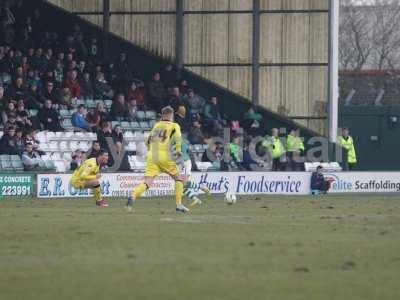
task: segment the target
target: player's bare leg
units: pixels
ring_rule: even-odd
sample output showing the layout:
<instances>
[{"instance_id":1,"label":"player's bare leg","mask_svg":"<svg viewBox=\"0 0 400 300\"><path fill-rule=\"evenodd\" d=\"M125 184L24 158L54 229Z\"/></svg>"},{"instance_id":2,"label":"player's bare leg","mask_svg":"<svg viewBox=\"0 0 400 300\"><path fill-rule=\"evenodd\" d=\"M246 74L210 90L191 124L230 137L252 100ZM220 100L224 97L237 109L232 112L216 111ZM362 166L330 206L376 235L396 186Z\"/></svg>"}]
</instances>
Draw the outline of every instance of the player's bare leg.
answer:
<instances>
[{"instance_id":1,"label":"player's bare leg","mask_svg":"<svg viewBox=\"0 0 400 300\"><path fill-rule=\"evenodd\" d=\"M146 176L143 182L142 182L134 188L134 189L131 193L131 194L128 198L127 204L126 206L127 210L131 211L132 209L133 203L134 205L135 200L142 196L151 186L153 183L155 177L152 177Z\"/></svg>"},{"instance_id":2,"label":"player's bare leg","mask_svg":"<svg viewBox=\"0 0 400 300\"><path fill-rule=\"evenodd\" d=\"M109 206L107 202L103 199L102 198L100 185L100 181L97 179L92 179L94 180L90 180L85 183L85 188L89 188L93 190L93 196L96 202L96 206L101 207L107 207Z\"/></svg>"}]
</instances>

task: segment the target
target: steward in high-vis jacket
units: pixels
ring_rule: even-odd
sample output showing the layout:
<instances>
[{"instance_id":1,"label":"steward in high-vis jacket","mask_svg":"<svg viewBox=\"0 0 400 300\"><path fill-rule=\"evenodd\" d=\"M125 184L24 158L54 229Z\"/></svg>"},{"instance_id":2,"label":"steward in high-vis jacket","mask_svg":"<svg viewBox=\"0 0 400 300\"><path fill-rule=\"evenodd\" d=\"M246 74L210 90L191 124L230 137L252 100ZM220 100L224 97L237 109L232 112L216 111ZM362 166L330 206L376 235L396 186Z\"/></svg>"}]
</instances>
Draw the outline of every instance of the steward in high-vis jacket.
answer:
<instances>
[{"instance_id":1,"label":"steward in high-vis jacket","mask_svg":"<svg viewBox=\"0 0 400 300\"><path fill-rule=\"evenodd\" d=\"M357 163L356 151L355 150L353 138L349 135L349 129L347 128L343 128L342 131L342 136L340 136L338 140L339 140L340 145L346 150L347 154L347 158L345 157L342 164L342 167L345 171L354 169L354 168Z\"/></svg>"},{"instance_id":2,"label":"steward in high-vis jacket","mask_svg":"<svg viewBox=\"0 0 400 300\"><path fill-rule=\"evenodd\" d=\"M268 149L271 155L272 159L272 171L283 171L285 168L286 157L285 156L285 148L278 135L279 132L277 128L273 128L271 131L271 136L267 136L263 142L262 143L263 146Z\"/></svg>"},{"instance_id":3,"label":"steward in high-vis jacket","mask_svg":"<svg viewBox=\"0 0 400 300\"><path fill-rule=\"evenodd\" d=\"M300 171L303 169L304 163L301 156L304 151L304 146L302 138L300 137L300 133L298 128L293 128L287 137L286 142L286 150L288 162L288 170L293 171Z\"/></svg>"}]
</instances>

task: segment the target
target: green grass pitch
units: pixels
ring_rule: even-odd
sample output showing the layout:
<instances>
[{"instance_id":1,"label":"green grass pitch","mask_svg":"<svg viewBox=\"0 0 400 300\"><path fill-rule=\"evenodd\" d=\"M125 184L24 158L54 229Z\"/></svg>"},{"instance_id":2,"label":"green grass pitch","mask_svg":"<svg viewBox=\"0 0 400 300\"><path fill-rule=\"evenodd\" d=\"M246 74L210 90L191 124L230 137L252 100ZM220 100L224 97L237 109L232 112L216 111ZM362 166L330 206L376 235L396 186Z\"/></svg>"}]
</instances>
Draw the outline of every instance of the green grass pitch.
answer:
<instances>
[{"instance_id":1,"label":"green grass pitch","mask_svg":"<svg viewBox=\"0 0 400 300\"><path fill-rule=\"evenodd\" d=\"M76 199L58 200L0 200L0 300L28 299L52 300L153 299L172 300L279 299L319 299L377 299L381 300L400 299L400 196L373 196L353 195L349 196L305 197L267 196L240 197L235 205L227 206L221 197L208 197L202 206L193 208L189 214L175 214L173 200L165 198L146 199L136 202L134 213L128 213L123 209L125 201L110 199L111 208L97 209L91 200Z\"/></svg>"}]
</instances>

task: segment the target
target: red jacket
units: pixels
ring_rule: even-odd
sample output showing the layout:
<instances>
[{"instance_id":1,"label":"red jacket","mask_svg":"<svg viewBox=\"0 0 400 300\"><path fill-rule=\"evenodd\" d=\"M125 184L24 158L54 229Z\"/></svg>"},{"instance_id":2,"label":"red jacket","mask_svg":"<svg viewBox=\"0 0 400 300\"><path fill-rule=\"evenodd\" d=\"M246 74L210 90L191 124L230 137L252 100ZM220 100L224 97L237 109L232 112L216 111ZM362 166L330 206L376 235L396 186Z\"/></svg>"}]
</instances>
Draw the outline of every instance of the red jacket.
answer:
<instances>
[{"instance_id":1,"label":"red jacket","mask_svg":"<svg viewBox=\"0 0 400 300\"><path fill-rule=\"evenodd\" d=\"M66 87L70 89L72 97L80 98L80 87L79 83L77 79L75 80L74 81L68 78L64 81L64 87Z\"/></svg>"}]
</instances>

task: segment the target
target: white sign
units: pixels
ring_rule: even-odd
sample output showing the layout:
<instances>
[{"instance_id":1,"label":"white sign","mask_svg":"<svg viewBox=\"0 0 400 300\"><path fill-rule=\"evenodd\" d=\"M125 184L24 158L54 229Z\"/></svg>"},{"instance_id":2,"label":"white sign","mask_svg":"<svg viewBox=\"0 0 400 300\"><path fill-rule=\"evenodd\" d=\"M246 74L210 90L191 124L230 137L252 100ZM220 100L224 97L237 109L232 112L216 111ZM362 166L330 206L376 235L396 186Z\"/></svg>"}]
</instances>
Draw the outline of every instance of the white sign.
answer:
<instances>
[{"instance_id":1,"label":"white sign","mask_svg":"<svg viewBox=\"0 0 400 300\"><path fill-rule=\"evenodd\" d=\"M371 193L394 192L400 192L400 172L336 172L334 173L324 173L325 178L332 181L331 188L328 193L354 193L367 192Z\"/></svg>"},{"instance_id":2,"label":"white sign","mask_svg":"<svg viewBox=\"0 0 400 300\"><path fill-rule=\"evenodd\" d=\"M297 172L293 173L283 172L211 172L209 173L192 173L190 180L197 185L204 184L208 186L212 193L225 193L228 191L238 194L305 194L309 193L309 181L310 177L309 173L305 173ZM70 185L71 174L39 174L37 177L37 197L42 198L67 197L86 197L90 194L88 189L82 190L76 189ZM126 197L139 182L143 180L143 174L135 173L104 173L101 178L101 184L102 194L107 197ZM174 193L174 181L167 175L164 174L156 178L151 188L146 192L145 196L153 196L170 195Z\"/></svg>"},{"instance_id":3,"label":"white sign","mask_svg":"<svg viewBox=\"0 0 400 300\"><path fill-rule=\"evenodd\" d=\"M200 173L192 173L190 180L197 185L206 184L212 193L224 193L229 192L237 194L279 194L302 195L310 194L310 183L311 173L307 172L216 172ZM335 173L324 173L325 178L333 181L329 193L389 192L400 192L400 172L337 172ZM90 194L88 189L82 190L73 188L70 184L71 174L38 174L37 179L37 198L86 197ZM127 197L134 187L144 178L142 173L104 173L101 178L101 184L102 194L107 197ZM173 195L175 183L168 175L164 174L156 178L152 187L146 192L145 196L152 196Z\"/></svg>"}]
</instances>

